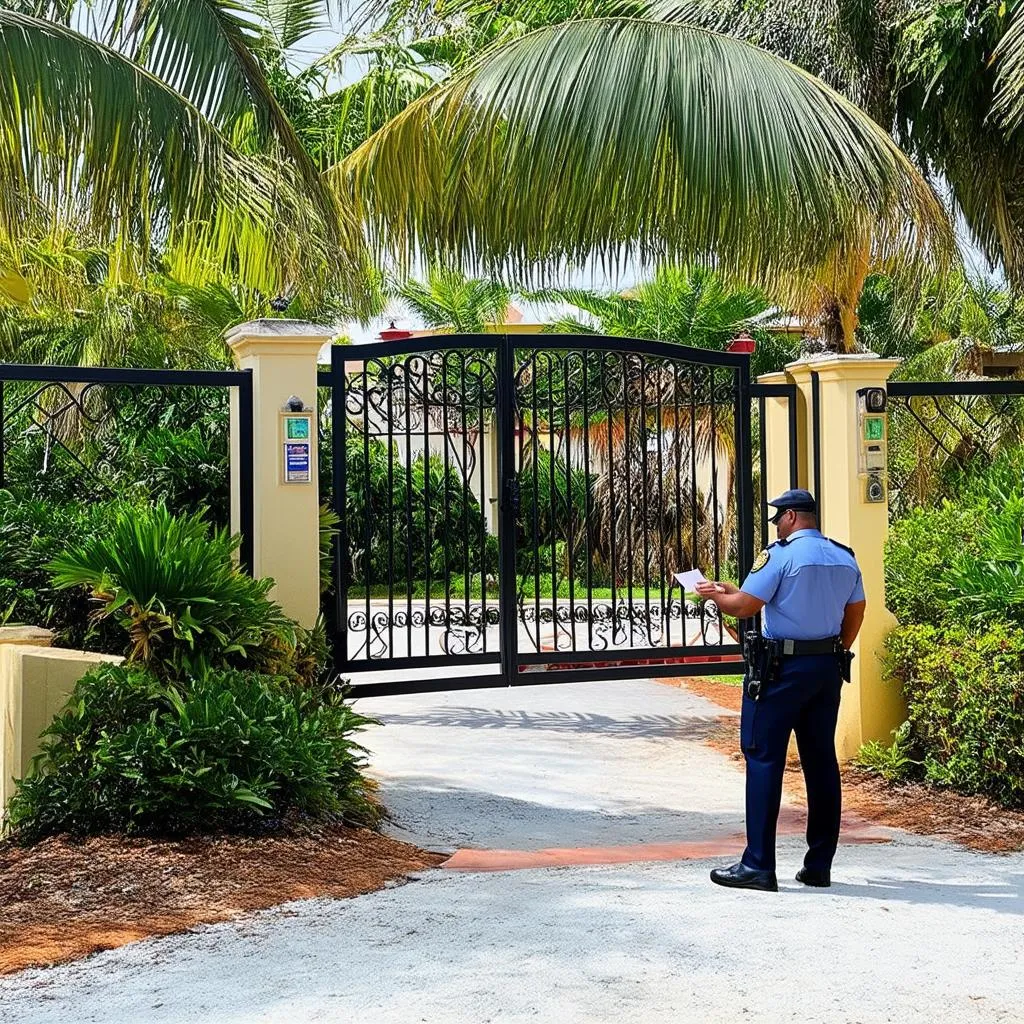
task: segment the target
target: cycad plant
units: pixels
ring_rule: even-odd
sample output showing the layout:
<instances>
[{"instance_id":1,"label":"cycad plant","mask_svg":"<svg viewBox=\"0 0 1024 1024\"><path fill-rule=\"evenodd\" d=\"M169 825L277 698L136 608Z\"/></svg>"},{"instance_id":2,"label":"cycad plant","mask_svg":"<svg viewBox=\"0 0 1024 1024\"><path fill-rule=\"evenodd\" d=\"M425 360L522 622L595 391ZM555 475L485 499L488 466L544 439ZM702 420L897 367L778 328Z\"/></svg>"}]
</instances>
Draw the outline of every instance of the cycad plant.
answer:
<instances>
[{"instance_id":1,"label":"cycad plant","mask_svg":"<svg viewBox=\"0 0 1024 1024\"><path fill-rule=\"evenodd\" d=\"M274 581L252 579L239 571L233 560L240 541L223 530L212 530L201 512L174 518L163 505L140 509L124 508L107 535L94 536L55 559L51 565L56 588L86 587L97 604L96 620L115 619L128 633L127 658L146 666L164 679L185 680L202 675L209 668L244 667L272 673L283 670L294 654L297 641L296 626L268 596Z\"/></svg>"}]
</instances>

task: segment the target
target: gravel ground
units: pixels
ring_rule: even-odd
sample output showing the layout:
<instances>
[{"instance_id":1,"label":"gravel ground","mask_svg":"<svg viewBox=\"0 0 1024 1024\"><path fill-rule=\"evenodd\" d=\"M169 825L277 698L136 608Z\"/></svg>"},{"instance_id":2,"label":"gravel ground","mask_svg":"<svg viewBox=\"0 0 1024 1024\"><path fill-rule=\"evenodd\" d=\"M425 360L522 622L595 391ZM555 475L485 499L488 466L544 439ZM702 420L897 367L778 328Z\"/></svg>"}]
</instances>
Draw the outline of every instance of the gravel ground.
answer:
<instances>
[{"instance_id":1,"label":"gravel ground","mask_svg":"<svg viewBox=\"0 0 1024 1024\"><path fill-rule=\"evenodd\" d=\"M354 1021L378 1024L530 1022L845 1022L1024 1021L1024 855L983 855L899 834L892 844L842 847L832 890L808 890L788 881L803 852L797 837L780 842L780 894L728 892L707 883L708 862L688 861L487 873L430 872L409 885L342 902L307 901L175 937L130 945L62 968L22 973L0 984L0 1020L31 1024L74 1021L212 1024ZM389 723L372 741L385 799L395 810L403 835L441 846L471 845L523 849L699 838L736 829L742 776L730 762L700 745L701 729L719 710L690 694L651 683L615 683L380 700L368 708Z\"/></svg>"}]
</instances>

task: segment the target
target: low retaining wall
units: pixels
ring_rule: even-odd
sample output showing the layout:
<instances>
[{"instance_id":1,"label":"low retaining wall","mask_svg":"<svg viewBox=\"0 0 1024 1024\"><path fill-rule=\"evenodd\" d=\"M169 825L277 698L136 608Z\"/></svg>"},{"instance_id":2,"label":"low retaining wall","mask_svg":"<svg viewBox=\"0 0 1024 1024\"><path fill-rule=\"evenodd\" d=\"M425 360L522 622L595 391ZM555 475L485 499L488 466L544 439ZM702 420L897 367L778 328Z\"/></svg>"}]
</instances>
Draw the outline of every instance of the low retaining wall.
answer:
<instances>
[{"instance_id":1,"label":"low retaining wall","mask_svg":"<svg viewBox=\"0 0 1024 1024\"><path fill-rule=\"evenodd\" d=\"M5 630L0 630L0 818L16 787L15 780L25 776L39 747L39 736L62 708L77 681L94 665L105 662L118 663L124 659L114 656L51 648L45 645L47 638L36 631L36 642L15 638Z\"/></svg>"}]
</instances>

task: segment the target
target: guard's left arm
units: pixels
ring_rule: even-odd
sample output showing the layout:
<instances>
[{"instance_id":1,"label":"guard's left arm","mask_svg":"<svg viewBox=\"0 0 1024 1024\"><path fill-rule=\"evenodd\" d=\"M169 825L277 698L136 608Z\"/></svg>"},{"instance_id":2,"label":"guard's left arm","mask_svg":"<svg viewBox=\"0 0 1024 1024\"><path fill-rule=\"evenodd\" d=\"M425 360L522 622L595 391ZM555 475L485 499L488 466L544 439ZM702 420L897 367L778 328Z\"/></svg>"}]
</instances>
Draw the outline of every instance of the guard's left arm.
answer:
<instances>
[{"instance_id":1,"label":"guard's left arm","mask_svg":"<svg viewBox=\"0 0 1024 1024\"><path fill-rule=\"evenodd\" d=\"M733 584L713 583L701 583L695 588L698 595L715 602L724 613L740 619L752 618L758 614L764 606L764 601L737 588Z\"/></svg>"},{"instance_id":2,"label":"guard's left arm","mask_svg":"<svg viewBox=\"0 0 1024 1024\"><path fill-rule=\"evenodd\" d=\"M845 607L840 636L842 645L845 650L850 649L860 630L864 620L866 604L865 599L849 602Z\"/></svg>"}]
</instances>

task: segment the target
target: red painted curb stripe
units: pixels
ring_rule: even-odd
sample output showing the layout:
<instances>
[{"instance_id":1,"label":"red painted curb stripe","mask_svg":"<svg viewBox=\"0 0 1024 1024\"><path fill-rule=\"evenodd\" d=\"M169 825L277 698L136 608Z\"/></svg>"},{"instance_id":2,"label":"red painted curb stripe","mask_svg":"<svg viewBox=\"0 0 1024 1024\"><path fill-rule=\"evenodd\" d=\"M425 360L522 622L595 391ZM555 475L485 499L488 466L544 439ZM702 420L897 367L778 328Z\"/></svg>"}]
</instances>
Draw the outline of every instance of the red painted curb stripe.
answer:
<instances>
[{"instance_id":1,"label":"red painted curb stripe","mask_svg":"<svg viewBox=\"0 0 1024 1024\"><path fill-rule=\"evenodd\" d=\"M656 843L601 847L551 848L532 851L472 849L460 849L440 867L450 870L486 872L537 868L590 865L738 857L746 837L739 833L706 840L674 843ZM861 823L852 822L842 833L842 844L884 843L891 841L888 834ZM780 824L779 835L802 834L802 829L787 821Z\"/></svg>"}]
</instances>

